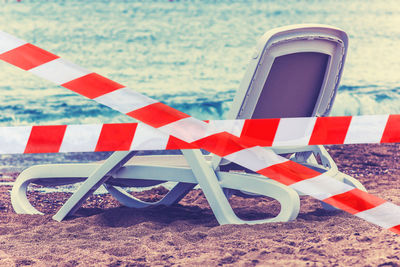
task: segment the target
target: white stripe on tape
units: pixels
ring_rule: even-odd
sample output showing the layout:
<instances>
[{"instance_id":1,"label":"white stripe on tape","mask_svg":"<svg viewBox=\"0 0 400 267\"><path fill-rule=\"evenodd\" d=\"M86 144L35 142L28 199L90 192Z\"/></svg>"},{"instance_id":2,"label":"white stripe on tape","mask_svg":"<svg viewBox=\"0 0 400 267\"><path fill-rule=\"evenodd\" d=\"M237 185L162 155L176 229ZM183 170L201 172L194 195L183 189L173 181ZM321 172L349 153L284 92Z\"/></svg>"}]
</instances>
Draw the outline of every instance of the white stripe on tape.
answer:
<instances>
[{"instance_id":1,"label":"white stripe on tape","mask_svg":"<svg viewBox=\"0 0 400 267\"><path fill-rule=\"evenodd\" d=\"M95 98L94 100L100 103L118 111L125 114L131 111L139 109L151 104L157 103L157 101L146 96L138 93L127 87L122 88Z\"/></svg>"},{"instance_id":2,"label":"white stripe on tape","mask_svg":"<svg viewBox=\"0 0 400 267\"><path fill-rule=\"evenodd\" d=\"M290 185L290 187L299 192L303 194L309 195L318 199L321 200L331 197L338 194L344 193L355 188L351 186L337 180L329 176L323 174L316 177L304 180Z\"/></svg>"},{"instance_id":3,"label":"white stripe on tape","mask_svg":"<svg viewBox=\"0 0 400 267\"><path fill-rule=\"evenodd\" d=\"M3 154L24 153L30 134L32 127L30 126L20 126L16 127L0 127L0 153Z\"/></svg>"},{"instance_id":4,"label":"white stripe on tape","mask_svg":"<svg viewBox=\"0 0 400 267\"><path fill-rule=\"evenodd\" d=\"M91 73L92 72L75 64L66 60L59 58L51 61L44 64L38 66L29 70L32 73L47 80L51 81L59 85L63 84Z\"/></svg>"},{"instance_id":5,"label":"white stripe on tape","mask_svg":"<svg viewBox=\"0 0 400 267\"><path fill-rule=\"evenodd\" d=\"M182 140L189 143L196 141L205 137L207 132L208 124L202 121L195 119L192 117L187 117L158 128L160 130L164 132L168 132L169 134Z\"/></svg>"},{"instance_id":6,"label":"white stripe on tape","mask_svg":"<svg viewBox=\"0 0 400 267\"><path fill-rule=\"evenodd\" d=\"M139 123L136 129L134 136L133 142L129 150L156 150L165 149L169 140L169 136L154 128L142 123Z\"/></svg>"},{"instance_id":7,"label":"white stripe on tape","mask_svg":"<svg viewBox=\"0 0 400 267\"><path fill-rule=\"evenodd\" d=\"M284 118L280 119L280 120L273 144L275 146L290 146L297 145L295 146L304 145L308 145L315 123L317 117L312 117L310 118Z\"/></svg>"},{"instance_id":8,"label":"white stripe on tape","mask_svg":"<svg viewBox=\"0 0 400 267\"><path fill-rule=\"evenodd\" d=\"M228 155L223 158L232 161L249 169L253 171L258 171L273 165L281 163L288 161L288 159L282 157L276 154L272 150L268 149L257 146L250 148L241 150L237 152Z\"/></svg>"},{"instance_id":9,"label":"white stripe on tape","mask_svg":"<svg viewBox=\"0 0 400 267\"><path fill-rule=\"evenodd\" d=\"M400 225L400 207L392 203L388 202L384 202L384 203L376 207L354 214L358 217L366 220L387 229L395 226Z\"/></svg>"},{"instance_id":10,"label":"white stripe on tape","mask_svg":"<svg viewBox=\"0 0 400 267\"><path fill-rule=\"evenodd\" d=\"M4 53L23 45L28 43L11 35L0 30L0 54Z\"/></svg>"},{"instance_id":11,"label":"white stripe on tape","mask_svg":"<svg viewBox=\"0 0 400 267\"><path fill-rule=\"evenodd\" d=\"M240 137L242 132L245 120L227 120L223 121L209 121L206 135L208 136L222 132L227 132L238 137Z\"/></svg>"},{"instance_id":12,"label":"white stripe on tape","mask_svg":"<svg viewBox=\"0 0 400 267\"><path fill-rule=\"evenodd\" d=\"M388 119L388 115L366 115L364 116L356 116L352 117L351 121L344 143L344 144L373 143L379 143L380 141Z\"/></svg>"},{"instance_id":13,"label":"white stripe on tape","mask_svg":"<svg viewBox=\"0 0 400 267\"><path fill-rule=\"evenodd\" d=\"M100 134L102 127L101 123L96 125L68 125L65 132L62 144L59 151L62 152L75 152L77 151L86 152L94 151L96 147Z\"/></svg>"}]
</instances>

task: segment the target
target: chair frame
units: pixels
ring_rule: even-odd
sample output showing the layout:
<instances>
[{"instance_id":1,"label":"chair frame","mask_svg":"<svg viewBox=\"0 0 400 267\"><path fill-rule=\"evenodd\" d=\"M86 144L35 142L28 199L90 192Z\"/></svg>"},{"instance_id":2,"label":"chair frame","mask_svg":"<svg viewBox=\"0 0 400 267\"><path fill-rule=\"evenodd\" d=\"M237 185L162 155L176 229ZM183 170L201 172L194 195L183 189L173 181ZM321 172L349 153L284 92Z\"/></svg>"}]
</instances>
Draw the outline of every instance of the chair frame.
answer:
<instances>
[{"instance_id":1,"label":"chair frame","mask_svg":"<svg viewBox=\"0 0 400 267\"><path fill-rule=\"evenodd\" d=\"M30 203L26 196L28 184L57 185L84 182L53 217L56 221L61 221L67 216L72 215L94 191L102 185L120 202L129 207L141 208L153 205L172 205L180 200L198 184L203 191L206 198L217 219L220 224L252 224L293 220L297 217L300 207L299 193L289 187L259 175L234 172L225 172L220 170L221 165L230 163L214 155L205 156L198 150L181 150L188 166L183 166L125 165L136 153L132 151L115 152L103 163L41 165L32 167L19 174L11 193L12 204L16 213L41 214ZM335 97L342 72L347 49L347 35L339 29L323 25L293 25L272 30L263 35L259 41L233 103L228 118L232 119L252 118L265 83L276 58L285 55L306 52L314 52L329 55L322 86L311 116L324 116L328 115ZM335 163L323 146L294 146L288 143L287 147L277 149L271 148L275 153L293 153L291 159L320 171L326 171L331 175L356 187L366 190L357 180L339 172ZM281 211L275 218L249 221L238 218L228 201L230 192L239 191L245 195L254 196L260 195L272 197L281 203ZM120 186L145 186L159 184L166 181L173 181L178 183L161 201L151 203L142 201L125 192ZM318 156L323 165L317 163ZM150 156L154 159L158 156Z\"/></svg>"}]
</instances>

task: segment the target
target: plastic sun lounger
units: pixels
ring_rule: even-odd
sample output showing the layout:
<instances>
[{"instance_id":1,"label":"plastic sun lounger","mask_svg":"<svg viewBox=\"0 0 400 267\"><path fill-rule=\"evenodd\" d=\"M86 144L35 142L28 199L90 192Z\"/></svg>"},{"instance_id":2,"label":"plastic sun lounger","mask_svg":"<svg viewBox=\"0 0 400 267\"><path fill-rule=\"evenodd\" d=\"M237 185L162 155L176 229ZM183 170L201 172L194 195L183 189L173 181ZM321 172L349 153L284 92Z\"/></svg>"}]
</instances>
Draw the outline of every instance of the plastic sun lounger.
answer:
<instances>
[{"instance_id":1,"label":"plastic sun lounger","mask_svg":"<svg viewBox=\"0 0 400 267\"><path fill-rule=\"evenodd\" d=\"M73 214L81 205L99 186L104 185L113 196L125 206L139 208L155 205L169 205L179 202L190 190L199 185L220 224L250 224L293 220L297 217L300 206L299 194L291 188L257 174L231 171L237 166L214 155L203 155L200 150L182 150L182 155L142 156L133 157L137 152L115 152L103 163L77 164L59 164L34 166L23 171L17 179L11 193L12 206L17 213L42 214L30 204L27 198L27 187L31 183L47 186L70 184L80 182L84 182L54 216L55 220L61 221L67 216ZM228 119L299 117L324 116L329 115L339 84L347 51L348 39L346 33L336 28L323 25L293 25L272 30L265 33L259 41L231 108ZM291 159L321 172L325 172L339 180L365 191L364 187L356 179L338 171L335 163L323 146L295 146L286 140L278 140L286 146L278 149L268 148L279 154L291 154ZM238 218L227 200L233 193L245 196L267 196L278 200L281 205L281 211L275 218L248 221ZM167 181L178 182L161 201L151 203L142 201L127 193L120 187L146 187L160 184ZM308 131L306 125L295 125L302 131ZM323 204L325 208L333 208L326 204Z\"/></svg>"}]
</instances>

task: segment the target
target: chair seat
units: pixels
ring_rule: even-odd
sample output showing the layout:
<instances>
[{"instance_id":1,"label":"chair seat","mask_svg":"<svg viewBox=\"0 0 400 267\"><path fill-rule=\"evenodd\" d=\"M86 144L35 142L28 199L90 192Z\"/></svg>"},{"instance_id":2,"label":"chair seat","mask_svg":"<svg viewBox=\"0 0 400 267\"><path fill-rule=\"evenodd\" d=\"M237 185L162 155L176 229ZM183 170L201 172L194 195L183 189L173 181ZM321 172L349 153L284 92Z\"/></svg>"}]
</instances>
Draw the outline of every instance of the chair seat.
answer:
<instances>
[{"instance_id":1,"label":"chair seat","mask_svg":"<svg viewBox=\"0 0 400 267\"><path fill-rule=\"evenodd\" d=\"M183 155L147 155L145 156L136 156L131 158L126 164L127 165L133 165L160 166L181 167L185 167L189 168L190 167L185 158ZM211 161L212 157L213 156L207 155L204 156L207 161Z\"/></svg>"}]
</instances>

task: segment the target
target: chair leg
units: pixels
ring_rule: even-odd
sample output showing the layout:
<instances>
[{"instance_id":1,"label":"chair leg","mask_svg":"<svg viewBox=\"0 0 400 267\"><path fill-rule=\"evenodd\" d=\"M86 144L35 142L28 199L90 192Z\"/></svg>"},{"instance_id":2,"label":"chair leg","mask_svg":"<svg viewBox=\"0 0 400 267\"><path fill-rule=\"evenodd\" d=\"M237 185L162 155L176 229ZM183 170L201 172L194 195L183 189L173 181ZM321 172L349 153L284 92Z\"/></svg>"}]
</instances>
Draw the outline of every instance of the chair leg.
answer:
<instances>
[{"instance_id":1,"label":"chair leg","mask_svg":"<svg viewBox=\"0 0 400 267\"><path fill-rule=\"evenodd\" d=\"M23 171L18 177L15 182L11 192L11 203L16 213L21 214L42 214L31 205L27 197L27 189L30 183L35 183L51 185L60 185L77 183L85 180L98 166L93 164L80 164L79 166L75 164L55 164L53 165L39 165L31 167Z\"/></svg>"},{"instance_id":2,"label":"chair leg","mask_svg":"<svg viewBox=\"0 0 400 267\"><path fill-rule=\"evenodd\" d=\"M367 192L366 188L356 179L344 173L340 172L338 172L336 176L332 178L334 178L344 183L354 187L361 190L365 192ZM321 201L322 208L328 211L331 211L340 210L326 203Z\"/></svg>"},{"instance_id":3,"label":"chair leg","mask_svg":"<svg viewBox=\"0 0 400 267\"><path fill-rule=\"evenodd\" d=\"M330 176L342 182L359 189L363 191L367 192L366 188L356 179L346 174L339 171L337 165L328 152L321 144L317 146L313 146L312 152L320 157L322 162L323 167L328 169L327 172ZM321 201L323 209L330 211L339 210L338 209L326 203ZM310 162L314 164L313 155L312 153L308 158L304 159L309 161L303 162L304 163Z\"/></svg>"},{"instance_id":4,"label":"chair leg","mask_svg":"<svg viewBox=\"0 0 400 267\"><path fill-rule=\"evenodd\" d=\"M134 208L143 208L151 206L163 205L168 206L172 205L178 202L191 190L196 186L196 184L186 183L180 182L173 188L160 200L156 202L146 202L138 199L134 197L121 188L116 186L113 186L108 184L104 184L105 187L112 196L122 204L127 207Z\"/></svg>"},{"instance_id":5,"label":"chair leg","mask_svg":"<svg viewBox=\"0 0 400 267\"><path fill-rule=\"evenodd\" d=\"M316 146L316 153L319 153L320 156L324 166L328 168L329 168L328 173L334 178L342 182L359 189L363 191L367 192L366 188L356 179L355 178L348 175L339 171L337 166L333 159L322 145L318 146ZM321 201L322 208L326 210L331 211L338 210L338 209L326 203Z\"/></svg>"},{"instance_id":6,"label":"chair leg","mask_svg":"<svg viewBox=\"0 0 400 267\"><path fill-rule=\"evenodd\" d=\"M236 216L229 203L219 183L218 178L215 173L215 172L211 167L205 160L200 150L182 150L183 155L184 155L196 178L219 224L240 224L241 220Z\"/></svg>"},{"instance_id":7,"label":"chair leg","mask_svg":"<svg viewBox=\"0 0 400 267\"><path fill-rule=\"evenodd\" d=\"M11 192L11 201L14 211L18 214L38 214L43 215L43 213L34 208L30 203L27 197L27 189L28 185L36 179L31 179L31 175L30 169L27 169L27 170L20 174L20 175L14 184L14 185Z\"/></svg>"},{"instance_id":8,"label":"chair leg","mask_svg":"<svg viewBox=\"0 0 400 267\"><path fill-rule=\"evenodd\" d=\"M300 199L298 193L291 188L275 181L262 176L235 173L217 172L220 179L220 183L222 187L227 188L246 191L247 194L262 196L267 196L277 200L280 203L281 207L280 213L275 217L266 219L249 221L241 220L243 223L250 224L254 224L276 222L284 222L296 219L300 209Z\"/></svg>"},{"instance_id":9,"label":"chair leg","mask_svg":"<svg viewBox=\"0 0 400 267\"><path fill-rule=\"evenodd\" d=\"M205 161L203 156L199 150L182 150L183 153L197 179L200 186L217 220L221 224L255 224L291 220L297 217L300 207L300 202L298 194L292 189L264 177L253 175L243 175L231 173L218 172L219 178L211 166ZM277 217L269 219L248 221L238 218L234 212L222 188L227 188L247 191L256 194L270 196L278 200L281 204L281 212Z\"/></svg>"},{"instance_id":10,"label":"chair leg","mask_svg":"<svg viewBox=\"0 0 400 267\"><path fill-rule=\"evenodd\" d=\"M61 208L53 217L54 220L59 221L63 220L66 216L71 215L80 207L87 198L90 195L96 190L107 180L111 177L110 174L124 165L136 152L126 151L121 152L115 152L87 178L84 182L79 188L67 201Z\"/></svg>"}]
</instances>

